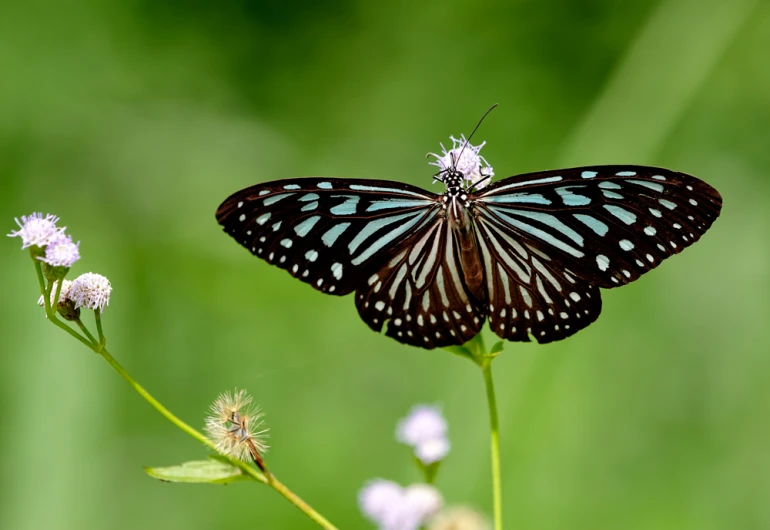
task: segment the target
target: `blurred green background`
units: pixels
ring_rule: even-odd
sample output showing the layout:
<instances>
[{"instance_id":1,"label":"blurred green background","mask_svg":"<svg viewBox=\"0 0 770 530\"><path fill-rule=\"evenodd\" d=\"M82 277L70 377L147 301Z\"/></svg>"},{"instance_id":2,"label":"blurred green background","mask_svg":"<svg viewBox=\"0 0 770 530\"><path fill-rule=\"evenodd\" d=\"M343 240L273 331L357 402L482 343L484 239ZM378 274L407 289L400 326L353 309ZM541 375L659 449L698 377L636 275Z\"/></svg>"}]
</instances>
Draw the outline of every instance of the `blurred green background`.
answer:
<instances>
[{"instance_id":1,"label":"blurred green background","mask_svg":"<svg viewBox=\"0 0 770 530\"><path fill-rule=\"evenodd\" d=\"M306 175L393 179L429 187L431 171L423 155L453 134L467 133L490 104L500 103L477 134L498 176L573 165L621 163L659 165L695 174L721 190L725 203L722 217L701 242L627 288L604 292L604 313L596 323L572 338L549 346L510 343L495 365L501 411L506 528L517 529L770 529L770 81L770 2L753 0L606 0L369 2L358 0L319 2L32 0L2 5L0 20L0 202L6 233L14 229L13 217L36 211L56 213L81 246L82 259L71 273L103 272L115 287L105 322L111 350L137 379L180 416L196 426L219 391L247 387L266 411L271 433L270 466L282 480L341 528L368 528L356 506L357 490L369 478L382 477L408 484L419 479L406 449L393 440L395 422L416 402L441 403L449 421L453 449L437 480L448 502L491 511L487 419L481 374L470 362L445 352L411 349L370 331L357 316L352 298L327 297L253 257L221 232L213 216L218 203L235 190L262 181ZM302 514L267 487L243 483L225 487L164 484L146 477L141 466L170 464L203 457L204 448L162 419L101 360L43 320L32 266L16 239L6 239L0 263L5 301L0 310L0 528L7 529L314 528Z\"/></svg>"}]
</instances>

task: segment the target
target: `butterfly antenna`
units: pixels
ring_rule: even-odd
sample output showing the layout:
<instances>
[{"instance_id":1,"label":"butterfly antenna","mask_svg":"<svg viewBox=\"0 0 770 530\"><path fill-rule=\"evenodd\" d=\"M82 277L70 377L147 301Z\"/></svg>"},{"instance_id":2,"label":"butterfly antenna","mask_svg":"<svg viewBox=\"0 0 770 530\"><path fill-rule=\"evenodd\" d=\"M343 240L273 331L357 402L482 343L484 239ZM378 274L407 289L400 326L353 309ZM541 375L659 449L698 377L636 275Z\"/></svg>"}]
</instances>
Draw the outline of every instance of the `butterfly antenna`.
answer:
<instances>
[{"instance_id":1,"label":"butterfly antenna","mask_svg":"<svg viewBox=\"0 0 770 530\"><path fill-rule=\"evenodd\" d=\"M483 121L486 117L492 110L498 106L496 102L486 111L477 124L473 130L470 135L466 140L461 150L458 155L457 160L459 160L463 153L465 149Z\"/></svg>"}]
</instances>

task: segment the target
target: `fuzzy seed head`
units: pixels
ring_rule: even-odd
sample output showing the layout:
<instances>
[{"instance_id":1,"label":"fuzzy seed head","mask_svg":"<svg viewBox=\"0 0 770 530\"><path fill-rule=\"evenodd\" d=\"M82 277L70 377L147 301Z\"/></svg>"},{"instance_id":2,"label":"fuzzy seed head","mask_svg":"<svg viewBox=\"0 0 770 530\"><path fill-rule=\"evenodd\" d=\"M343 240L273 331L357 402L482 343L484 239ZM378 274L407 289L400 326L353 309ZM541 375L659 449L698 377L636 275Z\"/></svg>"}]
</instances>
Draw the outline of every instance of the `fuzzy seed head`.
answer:
<instances>
[{"instance_id":1,"label":"fuzzy seed head","mask_svg":"<svg viewBox=\"0 0 770 530\"><path fill-rule=\"evenodd\" d=\"M232 394L226 392L220 395L211 407L211 414L205 419L205 430L211 440L216 446L217 451L225 455L245 461L253 460L255 450L258 455L264 454L270 448L266 443L268 429L259 429L263 424L263 414L258 406L253 405L251 396L244 390L237 390Z\"/></svg>"},{"instance_id":2,"label":"fuzzy seed head","mask_svg":"<svg viewBox=\"0 0 770 530\"><path fill-rule=\"evenodd\" d=\"M32 246L45 247L58 235L65 229L56 227L59 218L50 214L43 217L42 213L35 212L29 216L22 216L21 220L15 219L19 229L8 234L8 237L21 237L22 241L22 250Z\"/></svg>"},{"instance_id":3,"label":"fuzzy seed head","mask_svg":"<svg viewBox=\"0 0 770 530\"><path fill-rule=\"evenodd\" d=\"M74 301L76 308L98 309L103 312L109 302L112 289L110 282L107 278L99 274L89 272L78 276L72 283L69 294L69 298Z\"/></svg>"}]
</instances>

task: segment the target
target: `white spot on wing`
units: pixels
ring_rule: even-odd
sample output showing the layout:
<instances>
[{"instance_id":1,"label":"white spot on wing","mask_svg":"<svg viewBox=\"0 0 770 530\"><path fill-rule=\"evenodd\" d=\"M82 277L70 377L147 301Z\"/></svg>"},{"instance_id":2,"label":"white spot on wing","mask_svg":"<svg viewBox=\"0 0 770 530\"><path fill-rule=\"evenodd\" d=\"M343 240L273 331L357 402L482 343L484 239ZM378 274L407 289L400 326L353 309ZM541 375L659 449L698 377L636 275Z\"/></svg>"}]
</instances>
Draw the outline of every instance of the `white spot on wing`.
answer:
<instances>
[{"instance_id":1,"label":"white spot on wing","mask_svg":"<svg viewBox=\"0 0 770 530\"><path fill-rule=\"evenodd\" d=\"M634 244L630 241L626 239L622 239L619 243L621 248L626 251L630 251L634 248Z\"/></svg>"},{"instance_id":2,"label":"white spot on wing","mask_svg":"<svg viewBox=\"0 0 770 530\"><path fill-rule=\"evenodd\" d=\"M601 255L597 255L596 259L598 267L599 267L601 271L605 271L608 269L609 263L609 259L607 256Z\"/></svg>"},{"instance_id":3,"label":"white spot on wing","mask_svg":"<svg viewBox=\"0 0 770 530\"><path fill-rule=\"evenodd\" d=\"M337 280L341 280L343 275L343 267L344 266L340 263L336 262L331 265L331 271L333 275Z\"/></svg>"}]
</instances>

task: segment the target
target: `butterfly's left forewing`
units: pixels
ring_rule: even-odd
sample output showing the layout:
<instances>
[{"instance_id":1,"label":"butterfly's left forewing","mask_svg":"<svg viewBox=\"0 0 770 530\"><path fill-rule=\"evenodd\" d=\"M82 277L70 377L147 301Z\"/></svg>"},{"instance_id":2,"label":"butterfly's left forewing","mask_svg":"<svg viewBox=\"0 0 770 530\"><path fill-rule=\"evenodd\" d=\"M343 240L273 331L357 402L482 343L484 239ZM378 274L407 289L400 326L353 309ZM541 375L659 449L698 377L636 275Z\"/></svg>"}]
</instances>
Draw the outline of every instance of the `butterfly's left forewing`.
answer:
<instances>
[{"instance_id":1,"label":"butterfly's left forewing","mask_svg":"<svg viewBox=\"0 0 770 530\"><path fill-rule=\"evenodd\" d=\"M237 192L221 204L215 216L225 231L255 255L290 272L293 276L323 292L336 295L347 294L366 284L366 279L398 253L419 228L436 219L440 206L436 195L407 184L383 181L304 178L270 182L253 186Z\"/></svg>"}]
</instances>

